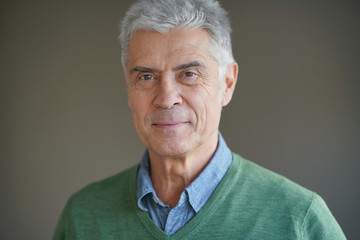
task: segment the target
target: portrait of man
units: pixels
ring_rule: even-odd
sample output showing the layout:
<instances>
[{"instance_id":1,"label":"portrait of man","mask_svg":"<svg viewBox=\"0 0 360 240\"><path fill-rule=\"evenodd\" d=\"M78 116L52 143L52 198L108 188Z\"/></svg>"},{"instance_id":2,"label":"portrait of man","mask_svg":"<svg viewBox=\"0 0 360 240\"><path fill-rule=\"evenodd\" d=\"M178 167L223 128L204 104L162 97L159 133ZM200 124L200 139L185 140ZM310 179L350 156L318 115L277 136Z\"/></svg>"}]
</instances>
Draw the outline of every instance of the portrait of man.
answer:
<instances>
[{"instance_id":1,"label":"portrait of man","mask_svg":"<svg viewBox=\"0 0 360 240\"><path fill-rule=\"evenodd\" d=\"M231 151L219 129L222 109L230 103L234 93L238 76L238 65L233 56L231 40L231 25L226 11L217 0L141 0L134 3L127 12L121 24L120 40L122 49L121 57L123 66L129 106L136 132L146 149L139 164L113 176L89 185L73 195L64 208L54 234L53 240L78 239L245 239L345 239L345 235L322 198L317 194Z\"/></svg>"}]
</instances>

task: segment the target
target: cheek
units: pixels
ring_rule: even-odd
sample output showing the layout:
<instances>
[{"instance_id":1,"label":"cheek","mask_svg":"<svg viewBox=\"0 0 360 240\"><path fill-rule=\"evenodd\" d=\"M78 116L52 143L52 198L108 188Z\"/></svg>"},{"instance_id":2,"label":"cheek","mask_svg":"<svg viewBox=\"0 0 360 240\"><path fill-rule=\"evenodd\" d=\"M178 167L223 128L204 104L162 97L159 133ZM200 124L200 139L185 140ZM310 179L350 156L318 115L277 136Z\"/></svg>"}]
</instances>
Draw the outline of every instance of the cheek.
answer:
<instances>
[{"instance_id":1,"label":"cheek","mask_svg":"<svg viewBox=\"0 0 360 240\"><path fill-rule=\"evenodd\" d=\"M219 90L213 89L213 91L208 91L208 89L202 89L205 91L192 92L194 93L189 94L191 100L190 100L189 104L195 113L196 114L197 122L197 128L207 128L209 124L213 124L213 123L218 121L221 109L218 97Z\"/></svg>"},{"instance_id":2,"label":"cheek","mask_svg":"<svg viewBox=\"0 0 360 240\"><path fill-rule=\"evenodd\" d=\"M130 94L129 97L129 106L131 110L134 123L139 125L139 121L144 118L144 114L145 115L148 108L147 105L146 107L147 102L141 95L135 94Z\"/></svg>"}]
</instances>

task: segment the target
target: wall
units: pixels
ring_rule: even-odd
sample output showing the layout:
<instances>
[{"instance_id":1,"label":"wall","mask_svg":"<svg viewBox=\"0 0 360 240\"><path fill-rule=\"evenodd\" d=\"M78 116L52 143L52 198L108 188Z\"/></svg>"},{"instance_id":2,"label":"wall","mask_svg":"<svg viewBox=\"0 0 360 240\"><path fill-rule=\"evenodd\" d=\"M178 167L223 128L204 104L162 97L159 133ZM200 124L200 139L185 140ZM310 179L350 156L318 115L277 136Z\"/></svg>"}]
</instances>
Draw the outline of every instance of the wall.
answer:
<instances>
[{"instance_id":1,"label":"wall","mask_svg":"<svg viewBox=\"0 0 360 240\"><path fill-rule=\"evenodd\" d=\"M60 213L70 195L87 184L116 173L138 162L144 149L132 126L120 60L120 47L117 41L119 21L131 2L110 0L103 3L99 1L67 1L63 2L27 1L1 1L0 6L1 51L0 80L1 133L0 138L0 239L50 239ZM360 58L359 5L356 1L268 1L262 0L234 1L226 0L223 4L232 19L234 52L240 68L238 85L232 103L224 109L221 130L231 149L249 159L283 175L308 188L319 193L326 201L349 239L359 238L358 230L360 193L359 188L360 127L359 98L359 62Z\"/></svg>"}]
</instances>

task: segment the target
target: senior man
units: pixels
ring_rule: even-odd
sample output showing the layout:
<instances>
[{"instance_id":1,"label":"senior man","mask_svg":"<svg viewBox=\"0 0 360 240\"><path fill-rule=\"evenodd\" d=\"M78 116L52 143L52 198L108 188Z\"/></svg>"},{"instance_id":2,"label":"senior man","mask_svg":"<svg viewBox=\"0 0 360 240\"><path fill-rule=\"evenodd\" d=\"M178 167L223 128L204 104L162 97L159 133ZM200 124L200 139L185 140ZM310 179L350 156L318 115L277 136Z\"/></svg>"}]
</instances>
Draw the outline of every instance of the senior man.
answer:
<instances>
[{"instance_id":1,"label":"senior man","mask_svg":"<svg viewBox=\"0 0 360 240\"><path fill-rule=\"evenodd\" d=\"M225 10L215 0L144 0L136 3L129 9L122 23L120 39L122 46L122 61L125 72L128 101L136 131L147 149L140 164L119 174L88 186L70 198L58 224L54 239L214 239L345 239L344 234L321 198L316 194L231 152L218 130L222 107L230 102L236 84L238 67L232 56L230 35L231 29Z\"/></svg>"}]
</instances>

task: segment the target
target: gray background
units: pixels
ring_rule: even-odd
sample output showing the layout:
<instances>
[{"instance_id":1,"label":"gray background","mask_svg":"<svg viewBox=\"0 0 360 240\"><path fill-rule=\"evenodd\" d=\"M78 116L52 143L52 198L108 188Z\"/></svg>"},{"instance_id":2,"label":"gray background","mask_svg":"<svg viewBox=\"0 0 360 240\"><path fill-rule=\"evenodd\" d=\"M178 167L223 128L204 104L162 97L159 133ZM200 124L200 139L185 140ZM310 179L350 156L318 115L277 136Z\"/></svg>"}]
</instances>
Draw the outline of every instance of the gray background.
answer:
<instances>
[{"instance_id":1,"label":"gray background","mask_svg":"<svg viewBox=\"0 0 360 240\"><path fill-rule=\"evenodd\" d=\"M132 126L120 61L120 47L117 41L118 24L131 1L0 1L1 48L0 81L1 126L0 139L0 239L50 239L60 213L70 195L87 184L116 173L138 162L144 149ZM359 239L358 227L360 220L359 161L360 153L359 72L360 52L359 15L360 9L358 1L341 0L295 1L291 0L273 1L263 0L233 1L227 0L222 3L229 12L234 30L233 37L234 52L240 68L238 85L232 103L224 109L221 130L232 150L257 163L277 172L318 193L324 198L349 239Z\"/></svg>"}]
</instances>

